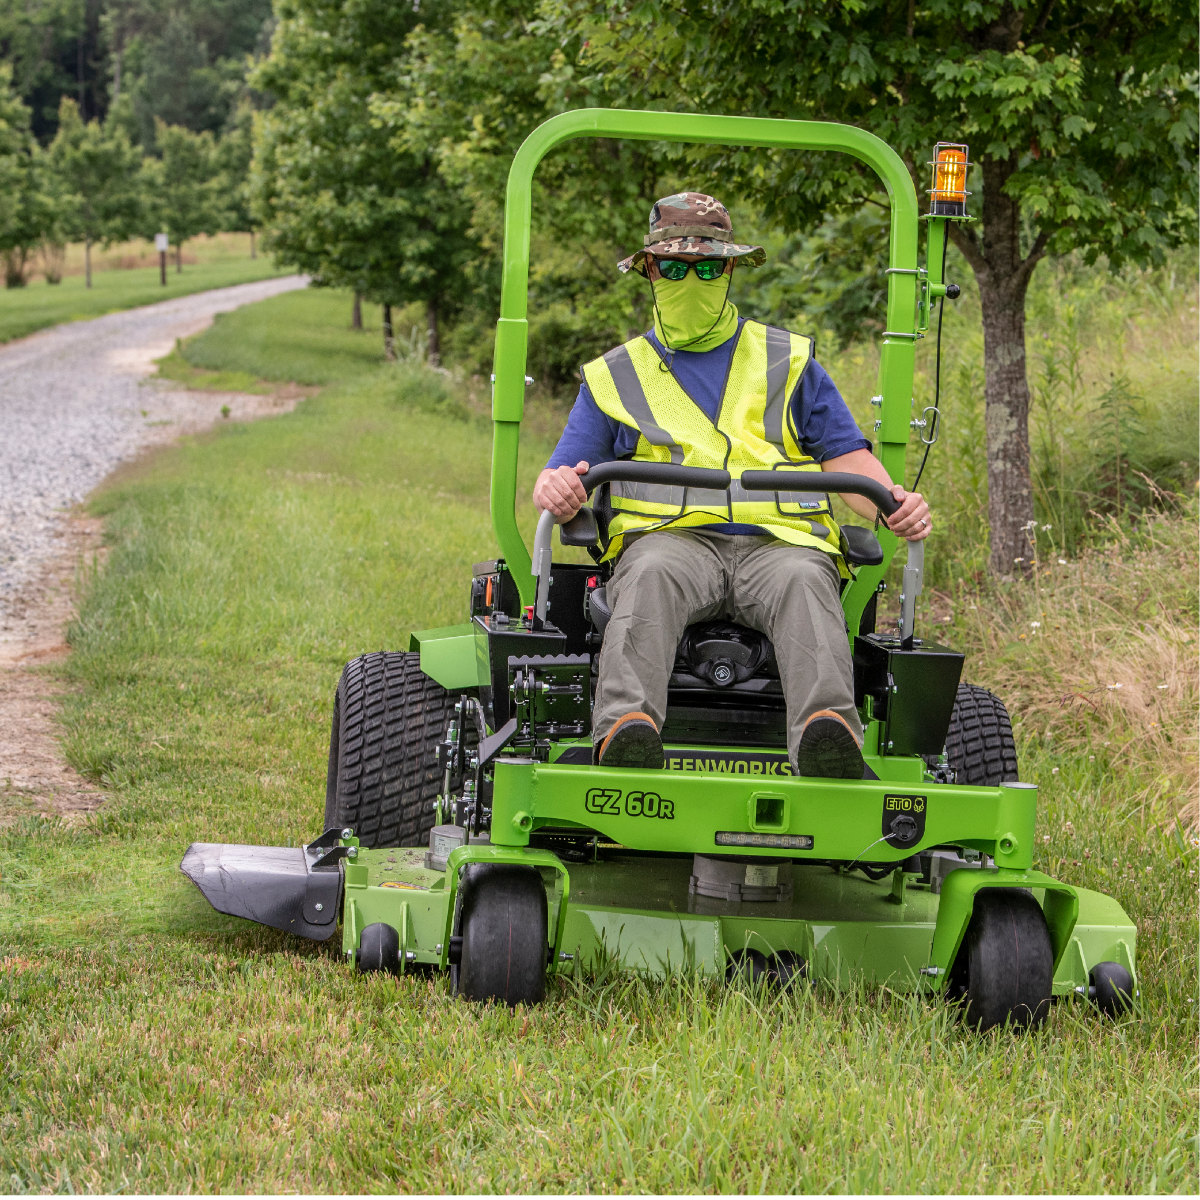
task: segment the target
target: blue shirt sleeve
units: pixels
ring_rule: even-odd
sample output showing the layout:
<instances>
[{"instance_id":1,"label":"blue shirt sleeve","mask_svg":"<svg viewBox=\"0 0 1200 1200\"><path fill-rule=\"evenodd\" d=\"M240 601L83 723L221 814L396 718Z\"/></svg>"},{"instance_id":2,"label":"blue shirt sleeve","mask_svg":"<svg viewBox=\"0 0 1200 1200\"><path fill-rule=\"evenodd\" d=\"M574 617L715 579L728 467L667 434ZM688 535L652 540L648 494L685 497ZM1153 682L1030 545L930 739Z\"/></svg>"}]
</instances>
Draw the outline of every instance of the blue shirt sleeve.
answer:
<instances>
[{"instance_id":1,"label":"blue shirt sleeve","mask_svg":"<svg viewBox=\"0 0 1200 1200\"><path fill-rule=\"evenodd\" d=\"M616 444L619 422L600 411L586 384L582 384L560 440L545 467L551 470L563 465L574 467L579 461L586 461L591 467L617 459Z\"/></svg>"},{"instance_id":2,"label":"blue shirt sleeve","mask_svg":"<svg viewBox=\"0 0 1200 1200\"><path fill-rule=\"evenodd\" d=\"M814 360L809 363L792 398L790 416L800 447L818 463L861 449L872 450L872 443L864 438L841 395L827 372Z\"/></svg>"}]
</instances>

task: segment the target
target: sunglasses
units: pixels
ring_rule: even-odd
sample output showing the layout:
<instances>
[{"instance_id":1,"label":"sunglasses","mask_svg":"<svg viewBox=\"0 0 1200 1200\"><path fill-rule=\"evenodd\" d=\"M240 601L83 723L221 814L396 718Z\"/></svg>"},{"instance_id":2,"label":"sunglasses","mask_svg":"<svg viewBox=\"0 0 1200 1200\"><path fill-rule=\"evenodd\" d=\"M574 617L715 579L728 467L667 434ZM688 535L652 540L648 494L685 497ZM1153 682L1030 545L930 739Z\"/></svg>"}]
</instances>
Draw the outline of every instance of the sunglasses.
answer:
<instances>
[{"instance_id":1,"label":"sunglasses","mask_svg":"<svg viewBox=\"0 0 1200 1200\"><path fill-rule=\"evenodd\" d=\"M682 281L693 266L698 277L701 281L711 281L720 277L724 272L726 259L722 258L700 260L694 263L673 259L656 259L658 270L662 277L670 281Z\"/></svg>"}]
</instances>

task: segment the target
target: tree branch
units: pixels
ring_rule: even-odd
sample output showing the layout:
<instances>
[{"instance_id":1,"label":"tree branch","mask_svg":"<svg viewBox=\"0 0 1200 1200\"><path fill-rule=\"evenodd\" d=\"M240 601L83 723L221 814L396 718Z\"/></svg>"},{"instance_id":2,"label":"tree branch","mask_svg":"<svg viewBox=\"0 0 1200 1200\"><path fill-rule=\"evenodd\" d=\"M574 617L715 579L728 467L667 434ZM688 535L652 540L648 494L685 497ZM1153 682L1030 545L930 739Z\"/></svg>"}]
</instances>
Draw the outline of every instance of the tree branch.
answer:
<instances>
[{"instance_id":1,"label":"tree branch","mask_svg":"<svg viewBox=\"0 0 1200 1200\"><path fill-rule=\"evenodd\" d=\"M967 227L954 222L950 224L948 231L952 241L963 255L977 276L987 274L989 268L978 239Z\"/></svg>"},{"instance_id":2,"label":"tree branch","mask_svg":"<svg viewBox=\"0 0 1200 1200\"><path fill-rule=\"evenodd\" d=\"M1046 0L1038 19L1030 35L1030 40L1033 41L1041 37L1044 32L1051 12L1054 6L1055 0Z\"/></svg>"},{"instance_id":3,"label":"tree branch","mask_svg":"<svg viewBox=\"0 0 1200 1200\"><path fill-rule=\"evenodd\" d=\"M1047 246L1053 231L1044 227L1038 234L1028 254L1022 261L1018 269L1018 273L1023 287L1027 285L1033 270L1037 264L1045 255Z\"/></svg>"}]
</instances>

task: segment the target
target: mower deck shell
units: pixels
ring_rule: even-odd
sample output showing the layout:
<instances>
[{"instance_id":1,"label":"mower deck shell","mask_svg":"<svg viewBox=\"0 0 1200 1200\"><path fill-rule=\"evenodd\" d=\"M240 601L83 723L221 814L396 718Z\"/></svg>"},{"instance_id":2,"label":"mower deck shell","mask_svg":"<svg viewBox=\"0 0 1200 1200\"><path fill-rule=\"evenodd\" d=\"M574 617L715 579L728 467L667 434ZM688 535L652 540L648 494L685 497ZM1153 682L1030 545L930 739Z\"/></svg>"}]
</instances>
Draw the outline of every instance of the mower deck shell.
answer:
<instances>
[{"instance_id":1,"label":"mower deck shell","mask_svg":"<svg viewBox=\"0 0 1200 1200\"><path fill-rule=\"evenodd\" d=\"M454 877L467 861L504 861L538 867L546 884L553 971L594 970L612 963L654 979L689 970L710 976L723 974L731 953L750 948L769 955L785 948L806 959L809 977L846 987L856 980L906 991L938 991L944 984L962 931L938 963L938 927L964 926L971 910L950 912L962 900L948 885L962 877L962 892L972 895L982 886L1028 887L1045 909L1048 896L1067 896L1079 906L1069 931L1057 927L1054 995L1066 995L1088 986L1088 972L1097 961L1116 961L1134 974L1136 928L1116 901L1095 891L1067 887L1039 873L978 867L949 874L940 895L901 868L879 882L819 862L796 866L793 899L779 903L735 903L689 894L691 856L651 856L608 852L594 863L566 865L544 852L476 845L462 848L446 872L427 870L421 849L363 850L347 869L342 947L351 960L363 927L380 920L399 930L407 963L446 967L454 914ZM1055 913L1046 911L1053 935L1056 931Z\"/></svg>"}]
</instances>

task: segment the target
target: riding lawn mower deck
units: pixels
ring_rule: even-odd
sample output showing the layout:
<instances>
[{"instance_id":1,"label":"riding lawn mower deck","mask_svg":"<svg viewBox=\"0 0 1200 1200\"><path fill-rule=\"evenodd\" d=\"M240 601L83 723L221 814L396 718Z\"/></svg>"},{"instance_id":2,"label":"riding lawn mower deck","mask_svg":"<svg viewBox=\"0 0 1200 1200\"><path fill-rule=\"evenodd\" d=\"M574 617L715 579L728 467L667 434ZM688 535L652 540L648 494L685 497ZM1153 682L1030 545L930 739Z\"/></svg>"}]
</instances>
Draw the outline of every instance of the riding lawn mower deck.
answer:
<instances>
[{"instance_id":1,"label":"riding lawn mower deck","mask_svg":"<svg viewBox=\"0 0 1200 1200\"><path fill-rule=\"evenodd\" d=\"M552 562L553 516L541 515L531 556L515 522L518 439L524 404L532 173L544 155L566 139L588 136L777 147L851 154L879 174L892 201L886 332L882 336L876 451L893 479L901 481L909 437L933 441L936 407L913 419L914 344L928 329L933 303L958 292L943 280L947 224L966 217L967 147L938 143L924 267L919 267L917 192L900 157L873 134L835 123L587 109L556 116L533 132L516 155L508 181L502 303L494 356L492 516L502 557L475 566L467 623L411 634L408 651L368 653L346 665L335 695L323 833L303 848L194 843L181 866L217 910L321 942L339 936L346 961L362 972L447 968L460 995L525 1004L543 999L548 975L611 963L655 977L678 971L767 979L789 987L804 979L844 984L854 979L956 999L973 1028L1039 1025L1053 997L1090 997L1109 1015L1128 1008L1135 993L1136 926L1113 899L1032 869L1038 788L1020 780L1012 729L1000 699L961 680L963 654L915 635L924 543L909 543L896 631L877 630L877 600L899 540L885 528L842 527L842 552L853 573L841 594L853 655L856 698L866 733L863 780L796 777L788 761L784 702L771 643L759 632L724 621L691 625L677 650L664 727L665 771L593 766L591 711L606 622L608 565ZM784 471L728 472L646 462L610 462L581 477L593 504L560 528L560 543L594 550L605 543L605 489L614 481L781 494ZM868 497L887 516L896 507L888 489L863 476L806 473L803 486Z\"/></svg>"}]
</instances>

